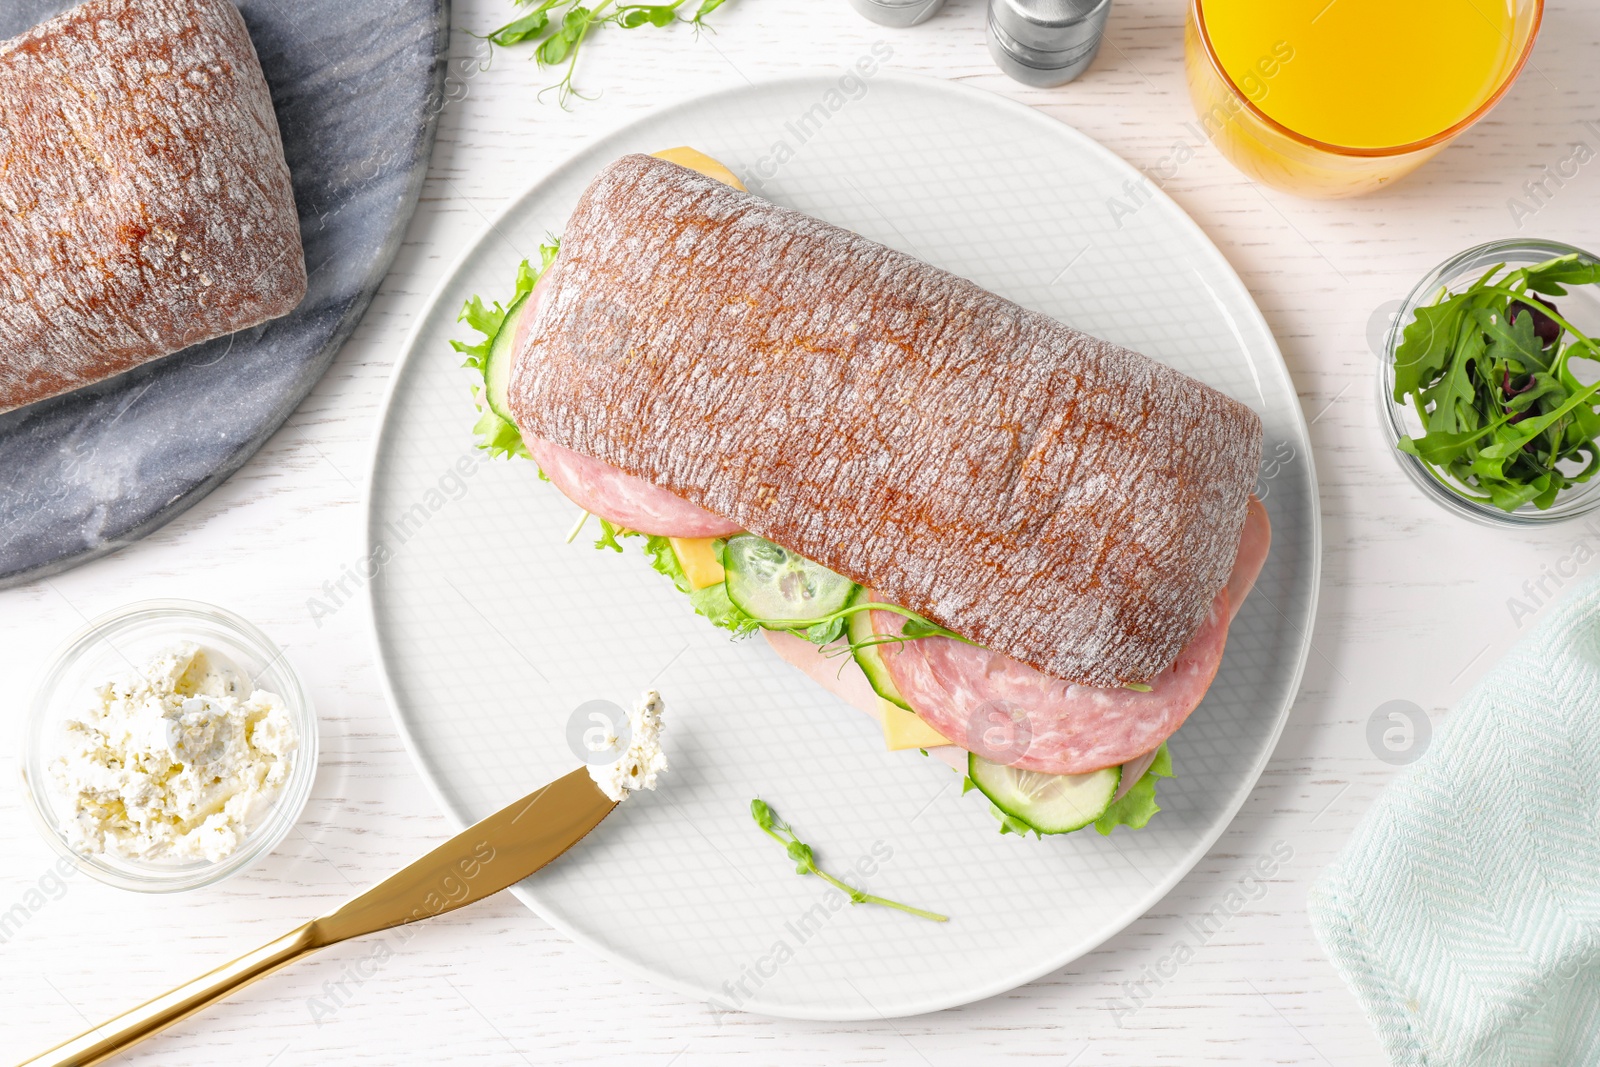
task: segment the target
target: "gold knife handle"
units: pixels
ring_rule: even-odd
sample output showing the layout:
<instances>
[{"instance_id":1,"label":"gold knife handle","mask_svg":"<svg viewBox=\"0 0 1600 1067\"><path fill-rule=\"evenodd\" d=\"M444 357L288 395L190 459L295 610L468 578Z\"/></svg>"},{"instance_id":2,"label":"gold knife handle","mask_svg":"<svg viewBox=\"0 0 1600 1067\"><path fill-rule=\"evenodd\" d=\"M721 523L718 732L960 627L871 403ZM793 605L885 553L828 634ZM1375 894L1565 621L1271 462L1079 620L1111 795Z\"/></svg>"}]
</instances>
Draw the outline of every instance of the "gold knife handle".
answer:
<instances>
[{"instance_id":1,"label":"gold knife handle","mask_svg":"<svg viewBox=\"0 0 1600 1067\"><path fill-rule=\"evenodd\" d=\"M268 944L113 1019L23 1063L18 1067L86 1067L99 1063L195 1013L214 1002L317 949L323 944L314 921Z\"/></svg>"},{"instance_id":2,"label":"gold knife handle","mask_svg":"<svg viewBox=\"0 0 1600 1067\"><path fill-rule=\"evenodd\" d=\"M99 1063L306 954L338 942L428 918L463 907L518 882L560 856L595 827L618 805L599 790L585 768L579 768L491 815L332 912L263 947L19 1065L23 1067L84 1067Z\"/></svg>"}]
</instances>

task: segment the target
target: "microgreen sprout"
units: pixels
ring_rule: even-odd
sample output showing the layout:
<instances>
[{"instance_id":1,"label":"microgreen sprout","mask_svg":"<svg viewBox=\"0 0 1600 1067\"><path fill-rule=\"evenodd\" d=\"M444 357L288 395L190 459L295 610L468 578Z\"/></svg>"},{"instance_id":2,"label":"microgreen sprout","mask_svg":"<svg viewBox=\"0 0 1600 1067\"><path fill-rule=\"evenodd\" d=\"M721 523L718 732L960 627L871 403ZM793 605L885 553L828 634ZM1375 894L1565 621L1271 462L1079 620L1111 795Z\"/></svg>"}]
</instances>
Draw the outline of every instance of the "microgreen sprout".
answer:
<instances>
[{"instance_id":1,"label":"microgreen sprout","mask_svg":"<svg viewBox=\"0 0 1600 1067\"><path fill-rule=\"evenodd\" d=\"M568 108L572 98L589 99L576 89L574 82L577 61L582 45L596 27L610 24L626 30L648 26L663 28L683 21L698 30L706 27L705 19L727 0L699 0L691 15L683 12L693 0L668 0L662 3L646 4L604 0L592 7L585 6L580 0L517 0L518 6L530 9L484 37L493 45L507 47L525 44L535 45L533 57L540 67L560 68L563 72L560 80L539 93L555 91L561 108Z\"/></svg>"},{"instance_id":2,"label":"microgreen sprout","mask_svg":"<svg viewBox=\"0 0 1600 1067\"><path fill-rule=\"evenodd\" d=\"M796 873L802 875L814 875L848 895L852 904L874 904L894 909L935 922L947 922L947 916L866 893L847 884L817 867L812 847L798 839L789 824L779 820L771 806L758 798L752 800L750 807L752 817L763 832L785 846L787 854L794 863Z\"/></svg>"}]
</instances>

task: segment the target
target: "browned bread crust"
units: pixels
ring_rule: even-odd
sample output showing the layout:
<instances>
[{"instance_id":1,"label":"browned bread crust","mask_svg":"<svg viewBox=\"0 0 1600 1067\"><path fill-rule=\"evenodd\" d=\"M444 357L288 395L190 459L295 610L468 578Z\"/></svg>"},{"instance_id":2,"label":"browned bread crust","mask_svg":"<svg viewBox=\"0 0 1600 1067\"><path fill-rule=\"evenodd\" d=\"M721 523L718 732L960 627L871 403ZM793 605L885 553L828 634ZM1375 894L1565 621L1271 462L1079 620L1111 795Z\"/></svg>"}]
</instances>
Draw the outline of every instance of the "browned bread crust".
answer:
<instances>
[{"instance_id":1,"label":"browned bread crust","mask_svg":"<svg viewBox=\"0 0 1600 1067\"><path fill-rule=\"evenodd\" d=\"M295 204L268 89L243 20L229 0L93 0L0 45L0 411L14 408L117 374L152 358L283 315L304 298L306 277Z\"/></svg>"},{"instance_id":2,"label":"browned bread crust","mask_svg":"<svg viewBox=\"0 0 1600 1067\"><path fill-rule=\"evenodd\" d=\"M583 195L563 235L560 258L512 375L509 401L521 429L622 468L793 549L978 642L1065 680L1098 686L1146 682L1173 662L1229 578L1258 467L1262 424L1249 408L1160 363L1078 332L899 252L658 159L630 155L606 168Z\"/></svg>"}]
</instances>

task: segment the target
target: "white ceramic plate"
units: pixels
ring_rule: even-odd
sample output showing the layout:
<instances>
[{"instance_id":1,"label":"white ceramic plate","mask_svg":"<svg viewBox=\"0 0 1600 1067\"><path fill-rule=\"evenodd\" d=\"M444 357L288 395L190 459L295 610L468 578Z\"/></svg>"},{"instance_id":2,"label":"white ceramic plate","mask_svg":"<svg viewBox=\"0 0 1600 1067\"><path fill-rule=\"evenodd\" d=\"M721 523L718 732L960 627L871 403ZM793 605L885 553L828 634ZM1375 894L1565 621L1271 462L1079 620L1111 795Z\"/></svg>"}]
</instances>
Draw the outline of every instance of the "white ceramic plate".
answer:
<instances>
[{"instance_id":1,"label":"white ceramic plate","mask_svg":"<svg viewBox=\"0 0 1600 1067\"><path fill-rule=\"evenodd\" d=\"M670 106L598 142L533 185L464 256L420 319L396 374L377 442L369 499L373 626L397 721L418 765L454 821L465 826L576 764L565 737L570 712L592 697L625 703L651 684L668 699L672 771L660 793L634 797L570 855L516 888L521 899L568 936L653 979L726 1008L783 1016L839 1020L916 1014L988 997L1064 966L1148 910L1199 860L1246 799L1278 738L1300 678L1317 588L1320 520L1305 427L1280 353L1250 296L1219 252L1177 206L1148 186L1132 201L1136 171L1086 137L1017 103L949 83L881 74L842 85L837 76L789 78ZM556 232L594 172L618 155L686 144L718 157L763 195L891 244L1085 330L1167 361L1246 402L1264 417L1267 443L1261 485L1275 527L1274 549L1258 588L1233 626L1217 684L1171 745L1178 777L1160 786L1163 811L1145 831L1022 840L1001 836L980 794L961 796L958 775L916 752L886 753L876 724L810 684L756 640L735 643L703 622L630 544L625 556L564 542L577 510L537 477L532 463L475 459L467 375L447 341L470 336L455 316L469 295L506 296L520 261ZM747 814L759 794L816 846L821 863L883 895L950 914L942 926L876 907L829 908L825 885L799 875Z\"/></svg>"}]
</instances>

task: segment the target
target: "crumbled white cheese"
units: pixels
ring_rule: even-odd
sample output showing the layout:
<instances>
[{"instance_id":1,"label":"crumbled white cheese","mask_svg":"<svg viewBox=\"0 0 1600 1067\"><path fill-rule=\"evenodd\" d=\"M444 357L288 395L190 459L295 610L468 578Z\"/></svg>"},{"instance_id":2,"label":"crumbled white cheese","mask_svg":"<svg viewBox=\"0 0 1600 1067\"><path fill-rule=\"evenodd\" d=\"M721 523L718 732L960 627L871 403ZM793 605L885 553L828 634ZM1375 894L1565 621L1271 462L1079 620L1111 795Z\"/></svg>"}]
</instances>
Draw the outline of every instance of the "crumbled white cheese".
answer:
<instances>
[{"instance_id":1,"label":"crumbled white cheese","mask_svg":"<svg viewBox=\"0 0 1600 1067\"><path fill-rule=\"evenodd\" d=\"M612 800L621 802L633 791L656 788L659 775L669 769L668 758L661 744L663 702L659 692L648 690L629 714L630 738L628 748L618 760L609 764L589 764L590 775L604 794ZM609 743L614 746L621 740L613 738Z\"/></svg>"},{"instance_id":2,"label":"crumbled white cheese","mask_svg":"<svg viewBox=\"0 0 1600 1067\"><path fill-rule=\"evenodd\" d=\"M53 765L54 775L75 813L63 826L72 847L87 854L108 853L135 860L218 861L232 853L246 838L254 821L265 813L287 780L298 739L296 727L278 695L251 687L227 658L193 643L183 643L160 654L140 670L97 686L90 707L66 724L67 749Z\"/></svg>"}]
</instances>

